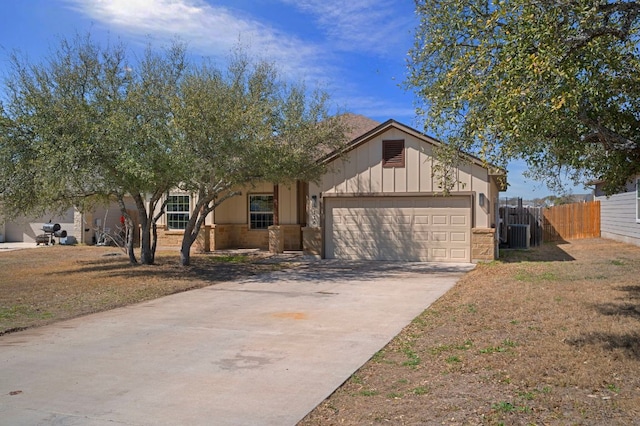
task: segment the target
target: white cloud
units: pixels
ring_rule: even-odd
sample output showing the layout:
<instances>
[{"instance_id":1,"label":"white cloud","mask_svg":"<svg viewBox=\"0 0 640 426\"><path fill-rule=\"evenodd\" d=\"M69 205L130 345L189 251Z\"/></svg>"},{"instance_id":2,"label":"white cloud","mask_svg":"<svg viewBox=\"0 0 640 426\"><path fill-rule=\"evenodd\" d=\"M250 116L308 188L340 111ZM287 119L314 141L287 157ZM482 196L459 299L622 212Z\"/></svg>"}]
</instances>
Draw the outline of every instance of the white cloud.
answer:
<instances>
[{"instance_id":1,"label":"white cloud","mask_svg":"<svg viewBox=\"0 0 640 426\"><path fill-rule=\"evenodd\" d=\"M319 28L326 33L333 46L346 51L357 51L378 54L397 53L397 48L408 49L407 41L411 39L410 33L416 25L413 11L408 7L404 10L398 10L404 2L384 0L279 0L315 16L319 24Z\"/></svg>"},{"instance_id":2,"label":"white cloud","mask_svg":"<svg viewBox=\"0 0 640 426\"><path fill-rule=\"evenodd\" d=\"M322 75L322 71L317 67L312 59L320 54L319 47L307 44L293 36L277 30L261 22L235 14L230 9L211 5L201 0L66 0L70 7L93 20L134 38L166 41L177 38L188 43L189 50L207 56L220 57L228 55L232 48L240 44L259 57L274 61L280 70L290 76L306 77Z\"/></svg>"},{"instance_id":3,"label":"white cloud","mask_svg":"<svg viewBox=\"0 0 640 426\"><path fill-rule=\"evenodd\" d=\"M278 69L290 79L303 79L312 87L319 86L333 89L340 99L333 98L333 102L354 112L385 120L391 117L410 125L414 114L413 107L372 94L361 98L363 88L360 81L344 81L345 69L350 68L349 57L354 53L380 56L407 51L408 30L412 29L414 16L410 7L405 8L405 1L365 0L272 0L310 15L317 25L314 29L322 38L304 39L287 31L286 26L278 27L250 13L204 0L62 0L72 9L94 22L127 40L164 44L176 38L187 43L190 52L216 58L225 58L238 43L246 48L253 56L273 61Z\"/></svg>"}]
</instances>

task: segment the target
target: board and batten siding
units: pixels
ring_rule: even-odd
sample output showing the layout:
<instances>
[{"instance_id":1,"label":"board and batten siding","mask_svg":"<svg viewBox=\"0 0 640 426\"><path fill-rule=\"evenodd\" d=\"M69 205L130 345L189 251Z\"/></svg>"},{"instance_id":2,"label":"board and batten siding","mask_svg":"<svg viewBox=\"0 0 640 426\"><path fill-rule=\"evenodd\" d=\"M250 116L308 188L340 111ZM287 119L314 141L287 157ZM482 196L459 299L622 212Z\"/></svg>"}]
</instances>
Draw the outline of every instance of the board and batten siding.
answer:
<instances>
[{"instance_id":1,"label":"board and batten siding","mask_svg":"<svg viewBox=\"0 0 640 426\"><path fill-rule=\"evenodd\" d=\"M613 195L608 198L605 196L597 196L595 199L600 201L601 209L601 237L608 238L637 245L640 245L640 223L636 223L636 193L634 189L633 191Z\"/></svg>"},{"instance_id":2,"label":"board and batten siding","mask_svg":"<svg viewBox=\"0 0 640 426\"><path fill-rule=\"evenodd\" d=\"M260 182L248 187L240 189L241 194L231 198L225 201L216 208L212 215L211 222L219 224L246 224L248 220L248 196L252 194L273 194L274 185L271 183ZM297 203L296 198L297 194L295 185L279 185L279 214L280 224L297 224Z\"/></svg>"},{"instance_id":3,"label":"board and batten siding","mask_svg":"<svg viewBox=\"0 0 640 426\"><path fill-rule=\"evenodd\" d=\"M390 129L353 149L342 157L334 160L330 166L330 172L324 175L319 185L310 184L310 194L323 194L323 196L338 196L344 194L364 195L373 194L414 195L420 193L430 194L442 192L436 177L431 175L434 162L432 144L396 128ZM451 192L475 193L476 215L474 227L489 227L493 224L490 212L486 205L480 207L478 194L483 193L486 200L492 200L496 195L486 169L475 163L469 162L460 165L456 175L457 183ZM382 140L405 140L405 167L383 167L382 162Z\"/></svg>"}]
</instances>

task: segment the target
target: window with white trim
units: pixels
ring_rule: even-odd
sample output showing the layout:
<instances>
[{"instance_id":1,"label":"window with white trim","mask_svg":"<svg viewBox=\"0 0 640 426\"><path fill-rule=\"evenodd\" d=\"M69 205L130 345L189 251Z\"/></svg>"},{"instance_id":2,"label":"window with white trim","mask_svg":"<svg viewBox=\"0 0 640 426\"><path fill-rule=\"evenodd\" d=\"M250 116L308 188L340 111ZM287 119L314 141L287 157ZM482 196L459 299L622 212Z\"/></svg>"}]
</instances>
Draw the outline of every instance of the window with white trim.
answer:
<instances>
[{"instance_id":1,"label":"window with white trim","mask_svg":"<svg viewBox=\"0 0 640 426\"><path fill-rule=\"evenodd\" d=\"M189 220L190 206L190 195L168 195L168 201L165 208L168 229L174 229L181 230L186 229L186 226Z\"/></svg>"},{"instance_id":2,"label":"window with white trim","mask_svg":"<svg viewBox=\"0 0 640 426\"><path fill-rule=\"evenodd\" d=\"M251 194L249 197L249 229L268 229L269 226L273 225L274 213L274 200L272 194Z\"/></svg>"}]
</instances>

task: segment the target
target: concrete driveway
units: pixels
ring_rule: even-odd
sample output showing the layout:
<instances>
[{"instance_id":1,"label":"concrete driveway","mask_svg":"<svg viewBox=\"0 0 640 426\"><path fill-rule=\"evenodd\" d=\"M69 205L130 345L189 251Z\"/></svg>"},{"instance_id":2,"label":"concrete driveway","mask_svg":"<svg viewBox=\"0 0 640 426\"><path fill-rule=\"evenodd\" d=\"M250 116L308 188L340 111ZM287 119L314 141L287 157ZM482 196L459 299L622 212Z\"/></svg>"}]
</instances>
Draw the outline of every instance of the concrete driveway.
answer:
<instances>
[{"instance_id":1,"label":"concrete driveway","mask_svg":"<svg viewBox=\"0 0 640 426\"><path fill-rule=\"evenodd\" d=\"M415 317L449 289L473 264L449 264L315 261L297 268L178 294L148 302L0 337L0 423L15 425L58 424L71 425L178 425L294 425L332 392Z\"/></svg>"},{"instance_id":2,"label":"concrete driveway","mask_svg":"<svg viewBox=\"0 0 640 426\"><path fill-rule=\"evenodd\" d=\"M43 245L38 245L37 246L35 242L27 242L29 243L21 242L2 242L4 243L0 243L0 252L10 251L29 248L40 247L47 247Z\"/></svg>"}]
</instances>

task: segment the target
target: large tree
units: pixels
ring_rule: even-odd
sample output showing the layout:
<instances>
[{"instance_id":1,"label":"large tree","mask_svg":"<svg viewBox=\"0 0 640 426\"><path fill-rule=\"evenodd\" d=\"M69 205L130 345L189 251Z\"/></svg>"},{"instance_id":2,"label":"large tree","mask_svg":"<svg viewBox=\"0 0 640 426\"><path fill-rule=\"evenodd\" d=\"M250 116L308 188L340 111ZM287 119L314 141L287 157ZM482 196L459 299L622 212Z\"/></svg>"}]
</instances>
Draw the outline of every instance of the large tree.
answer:
<instances>
[{"instance_id":1,"label":"large tree","mask_svg":"<svg viewBox=\"0 0 640 426\"><path fill-rule=\"evenodd\" d=\"M11 55L12 71L5 81L4 95L0 103L0 204L8 216L76 206L85 208L93 202L116 199L126 220L128 252L131 262L136 263L132 234L133 221L126 207L125 197L131 197L135 202L141 235L141 263L154 263L157 238L156 223L163 214L170 189L178 188L195 195L195 204L186 227L181 252L182 265L189 265L189 252L206 218L220 203L239 193L239 188L261 180L276 184L319 178L324 166L317 160L325 153L341 146L345 141L345 122L329 115L326 93L319 91L309 94L303 84L289 84L280 78L274 65L264 61L252 61L239 51L233 55L227 68L221 70L207 61L197 64L186 64L184 47L177 43L159 53L149 48L139 60L131 61L122 45L101 46L87 36L63 42L44 62L33 64L17 55Z\"/></svg>"},{"instance_id":2,"label":"large tree","mask_svg":"<svg viewBox=\"0 0 640 426\"><path fill-rule=\"evenodd\" d=\"M269 182L274 184L291 183L297 180L313 180L319 178L324 166L318 160L323 154L339 147L345 142L345 122L329 115L326 94L320 91L308 95L303 84L288 84L280 78L274 65L264 61L252 61L241 52L237 52L229 59L229 64L223 71L208 63L194 68L182 83L175 118L182 137L181 155L183 159L181 166L187 177L178 187L197 196L185 230L181 248L181 263L189 266L191 249L207 216L226 199L240 194L241 188L256 182Z\"/></svg>"},{"instance_id":3,"label":"large tree","mask_svg":"<svg viewBox=\"0 0 640 426\"><path fill-rule=\"evenodd\" d=\"M630 177L640 172L640 76L639 25L640 2L620 0L525 0L503 1L479 0L416 0L417 13L420 19L414 47L410 53L408 86L413 88L421 101L419 111L429 126L437 130L455 146L478 153L491 162L504 166L509 159L524 158L530 166L530 175L544 180L552 187L557 186L562 169L578 183L591 179L602 179L607 183L606 190L612 192L624 186Z\"/></svg>"},{"instance_id":4,"label":"large tree","mask_svg":"<svg viewBox=\"0 0 640 426\"><path fill-rule=\"evenodd\" d=\"M61 210L71 207L90 208L93 203L116 199L127 222L127 250L132 263L138 262L133 250L133 222L125 205L125 196L131 196L136 204L141 233L141 262L147 264L154 263L154 250L151 233L156 207L165 192L180 180L178 158L171 154L178 139L172 120L171 110L179 81L185 68L184 48L176 44L161 54L148 49L139 61L131 61L122 45L99 46L88 35L62 41L43 62L32 63L16 53L10 56L11 72L6 76L0 114L0 202L7 216L41 213L46 210Z\"/></svg>"}]
</instances>

